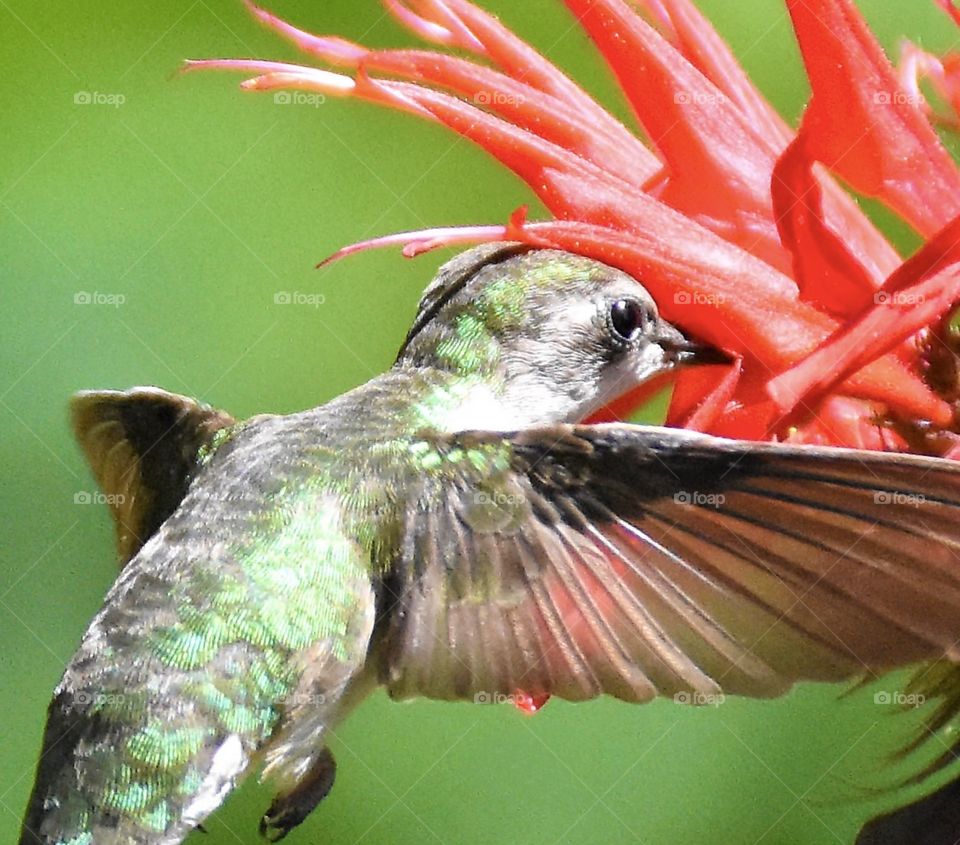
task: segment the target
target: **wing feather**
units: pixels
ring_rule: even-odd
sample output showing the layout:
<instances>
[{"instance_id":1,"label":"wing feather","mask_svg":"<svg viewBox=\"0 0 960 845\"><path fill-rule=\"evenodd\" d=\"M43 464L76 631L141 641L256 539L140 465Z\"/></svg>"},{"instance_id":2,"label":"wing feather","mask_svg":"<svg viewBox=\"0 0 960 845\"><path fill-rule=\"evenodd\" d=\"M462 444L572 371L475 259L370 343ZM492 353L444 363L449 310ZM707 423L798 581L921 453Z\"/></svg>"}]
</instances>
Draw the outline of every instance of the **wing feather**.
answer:
<instances>
[{"instance_id":1,"label":"wing feather","mask_svg":"<svg viewBox=\"0 0 960 845\"><path fill-rule=\"evenodd\" d=\"M392 694L454 698L521 691L581 699L604 693L635 701L676 693L778 695L799 680L839 681L930 658L957 659L960 634L960 467L952 462L898 455L735 442L669 429L614 425L556 427L512 433L469 432L451 436L436 447L443 453L473 448L510 455L506 463L452 462L420 477L411 490L400 558L392 575L396 606L381 669Z\"/></svg>"}]
</instances>

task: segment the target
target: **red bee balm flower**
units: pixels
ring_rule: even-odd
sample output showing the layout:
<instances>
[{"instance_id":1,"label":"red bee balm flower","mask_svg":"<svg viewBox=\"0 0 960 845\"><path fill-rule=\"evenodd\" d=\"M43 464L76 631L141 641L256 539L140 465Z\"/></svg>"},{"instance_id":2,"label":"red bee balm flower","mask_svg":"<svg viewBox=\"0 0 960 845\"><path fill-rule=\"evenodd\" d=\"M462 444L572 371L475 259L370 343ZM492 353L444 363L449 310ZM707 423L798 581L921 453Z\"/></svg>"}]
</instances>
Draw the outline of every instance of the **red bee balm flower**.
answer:
<instances>
[{"instance_id":1,"label":"red bee balm flower","mask_svg":"<svg viewBox=\"0 0 960 845\"><path fill-rule=\"evenodd\" d=\"M191 61L188 66L257 72L244 89L298 88L372 100L442 123L476 142L525 179L557 219L529 224L517 213L508 224L404 233L348 247L335 257L371 246L402 242L408 255L439 245L505 238L578 252L620 267L644 281L669 320L739 357L725 372L691 372L679 376L667 423L743 438L772 438L879 449L912 449L944 455L957 441L953 343L946 322L960 294L960 173L929 124L927 103L918 93L917 74L928 74L950 98L958 90L954 67L912 48L899 78L850 0L787 0L814 93L797 134L791 131L750 82L727 47L689 0L644 0L638 12L621 0L565 0L611 66L653 146L651 150L562 73L493 18L465 0L386 0L385 6L400 22L434 44L471 52L483 63L431 51L371 50L342 39L308 34L251 5L254 15L312 56L330 65L351 67L353 76L294 64L248 60ZM880 199L929 240L906 263L818 162L862 193ZM607 416L623 415L642 401L643 394L626 397Z\"/></svg>"},{"instance_id":2,"label":"red bee balm flower","mask_svg":"<svg viewBox=\"0 0 960 845\"><path fill-rule=\"evenodd\" d=\"M960 294L960 173L929 124L930 109L919 92L918 77L929 76L948 104L957 101L956 61L935 59L910 45L898 76L850 0L787 0L814 94L795 134L760 95L717 34L689 0L644 0L630 7L624 0L565 0L614 71L653 149L649 148L565 75L491 16L465 0L384 0L390 14L427 41L473 54L477 61L426 50L370 50L344 39L311 35L252 5L253 15L319 61L352 70L352 76L290 63L230 59L189 62L188 68L219 68L256 73L241 86L253 90L293 88L376 101L448 126L473 140L526 180L556 219L528 224L520 211L506 225L440 229L394 235L344 248L335 257L376 245L402 244L407 255L437 246L503 238L574 251L620 267L644 281L669 321L737 356L733 365L679 376L667 422L729 436L947 454L957 442L955 356L947 321ZM826 170L897 212L927 241L905 262ZM644 392L621 399L605 418L626 414L644 399ZM960 13L944 0L945 10L960 19Z\"/></svg>"},{"instance_id":3,"label":"red bee balm flower","mask_svg":"<svg viewBox=\"0 0 960 845\"><path fill-rule=\"evenodd\" d=\"M627 129L570 79L490 15L465 0L383 0L393 17L426 41L473 55L476 61L433 50L372 50L336 37L315 37L252 5L252 14L315 59L349 74L281 62L227 59L190 62L188 68L219 68L253 73L241 86L253 90L296 88L378 102L445 125L483 147L527 182L555 219L527 223L523 208L502 225L436 229L392 235L344 248L334 258L374 246L402 244L407 256L438 246L505 239L577 252L619 267L643 281L669 321L733 354L733 364L690 371L678 376L667 422L727 436L959 455L957 352L949 320L960 297L960 172L931 126L931 120L955 124L960 97L960 57L937 58L907 44L899 71L891 65L851 0L786 0L813 92L798 131L790 129L751 83L724 42L688 0L564 0L613 70L651 146ZM921 248L905 262L833 177L890 208L925 240ZM607 408L605 419L630 413L650 391L640 391ZM919 93L923 77L938 95L936 108ZM947 0L938 3L960 24L960 12Z\"/></svg>"}]
</instances>

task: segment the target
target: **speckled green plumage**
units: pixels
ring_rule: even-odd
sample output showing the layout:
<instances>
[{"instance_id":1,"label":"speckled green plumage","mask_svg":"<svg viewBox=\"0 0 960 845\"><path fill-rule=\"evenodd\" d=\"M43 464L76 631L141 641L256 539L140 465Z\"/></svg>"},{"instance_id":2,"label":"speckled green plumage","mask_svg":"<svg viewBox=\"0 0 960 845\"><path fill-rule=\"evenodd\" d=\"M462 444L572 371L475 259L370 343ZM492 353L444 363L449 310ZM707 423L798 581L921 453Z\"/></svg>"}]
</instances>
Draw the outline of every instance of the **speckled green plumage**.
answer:
<instances>
[{"instance_id":1,"label":"speckled green plumage","mask_svg":"<svg viewBox=\"0 0 960 845\"><path fill-rule=\"evenodd\" d=\"M389 374L321 409L291 418L259 418L234 429L203 455L203 470L181 509L128 567L108 599L105 615L89 633L64 681L97 717L96 736L81 744L91 775L79 785L97 813L106 813L130 830L161 831L172 830L190 799L197 794L210 763L210 750L231 734L240 736L246 754L254 754L279 728L299 690L307 689L317 667L304 657L322 643L326 662L356 670L362 663L367 641L359 640L354 621L373 594L357 589L388 569L396 548L399 514L398 490L409 473L452 474L464 461L478 468L506 467L502 448L445 449L430 432L442 431L447 417L480 381L413 371ZM90 807L85 800L60 816L65 842L82 835ZM154 672L163 673L171 703L158 709L148 692ZM360 460L344 461L354 439L366 438L367 425L385 434L374 443L364 442ZM104 636L116 657L115 663L95 667ZM144 632L132 645L127 638L140 627ZM189 566L191 578L178 577Z\"/></svg>"},{"instance_id":2,"label":"speckled green plumage","mask_svg":"<svg viewBox=\"0 0 960 845\"><path fill-rule=\"evenodd\" d=\"M356 612L357 596L349 589L356 580L367 577L369 553L340 529L340 514L315 478L288 499L282 489L248 527L249 535L225 550L235 565L223 572L211 571L196 581L175 583L171 592L176 620L151 632L144 641L154 657L173 671L203 672L225 648L242 647L247 651L242 674L226 670L215 682L206 680L184 685L180 694L195 701L209 717L205 724L167 729L168 713L162 712L142 720L143 726L126 740L121 753L104 762L105 782L101 798L104 807L150 830L164 830L171 819L179 797L193 795L202 776L190 763L212 737L235 733L258 745L267 739L280 717L283 701L299 680L290 658L319 641L329 642L332 654L343 662L349 661L348 621ZM100 711L102 717L121 726L130 725L130 712Z\"/></svg>"},{"instance_id":3,"label":"speckled green plumage","mask_svg":"<svg viewBox=\"0 0 960 845\"><path fill-rule=\"evenodd\" d=\"M443 367L460 375L495 379L503 376L500 367L500 354L504 341L529 325L530 315L528 306L532 291L543 297L560 291L575 278L581 282L602 271L601 267L574 260L535 267L516 265L499 268L490 274L490 280L479 289L476 297L464 301L449 312L443 322L432 324L428 332L429 342L420 344L422 351Z\"/></svg>"}]
</instances>

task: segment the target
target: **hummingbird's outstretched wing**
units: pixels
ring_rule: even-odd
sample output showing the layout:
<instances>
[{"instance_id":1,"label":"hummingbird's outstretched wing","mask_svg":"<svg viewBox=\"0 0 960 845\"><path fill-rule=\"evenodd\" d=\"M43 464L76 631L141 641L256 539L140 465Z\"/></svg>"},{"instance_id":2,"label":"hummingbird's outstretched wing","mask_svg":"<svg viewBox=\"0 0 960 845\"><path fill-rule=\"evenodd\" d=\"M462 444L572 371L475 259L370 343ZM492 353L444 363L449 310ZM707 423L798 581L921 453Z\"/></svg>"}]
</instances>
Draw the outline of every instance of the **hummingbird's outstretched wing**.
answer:
<instances>
[{"instance_id":1,"label":"hummingbird's outstretched wing","mask_svg":"<svg viewBox=\"0 0 960 845\"><path fill-rule=\"evenodd\" d=\"M74 432L110 507L116 530L118 557L124 566L180 504L199 466L202 448L211 444L216 434L234 424L235 420L226 412L214 409L191 398L152 387L135 387L125 391L81 391L72 398L70 409Z\"/></svg>"},{"instance_id":2,"label":"hummingbird's outstretched wing","mask_svg":"<svg viewBox=\"0 0 960 845\"><path fill-rule=\"evenodd\" d=\"M960 466L950 461L903 455L729 441L685 431L625 425L556 426L510 434L466 432L433 442L432 471L421 474L407 504L402 551L388 586L397 602L381 663L381 675L393 695L456 698L520 692L584 699L605 693L636 702L667 694L694 702L719 693L772 697L799 680L834 680L867 675L923 659L960 656Z\"/></svg>"}]
</instances>

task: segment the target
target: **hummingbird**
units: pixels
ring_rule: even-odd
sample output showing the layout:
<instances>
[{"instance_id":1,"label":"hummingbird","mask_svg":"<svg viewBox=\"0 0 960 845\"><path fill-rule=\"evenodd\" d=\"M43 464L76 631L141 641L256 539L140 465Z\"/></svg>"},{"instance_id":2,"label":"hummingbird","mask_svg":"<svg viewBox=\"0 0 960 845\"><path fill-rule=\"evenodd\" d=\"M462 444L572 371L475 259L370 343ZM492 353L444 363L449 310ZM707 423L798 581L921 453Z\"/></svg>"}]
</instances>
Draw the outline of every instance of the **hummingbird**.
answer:
<instances>
[{"instance_id":1,"label":"hummingbird","mask_svg":"<svg viewBox=\"0 0 960 845\"><path fill-rule=\"evenodd\" d=\"M287 416L261 415L240 422L195 400L153 388L79 393L71 404L75 433L112 508L122 569L54 691L20 845L174 845L190 835L246 775L258 772L276 788L259 832L275 841L299 824L330 790L336 773L329 734L371 690L383 685L391 696L451 700L523 694L580 701L605 694L636 703L667 695L693 704L719 694L777 697L797 682L859 679L919 661L960 659L960 469L953 461L917 456L727 440L681 429L581 422L620 394L679 368L730 360L664 320L642 282L615 268L571 253L499 243L468 250L439 269L391 370L319 407Z\"/></svg>"}]
</instances>

